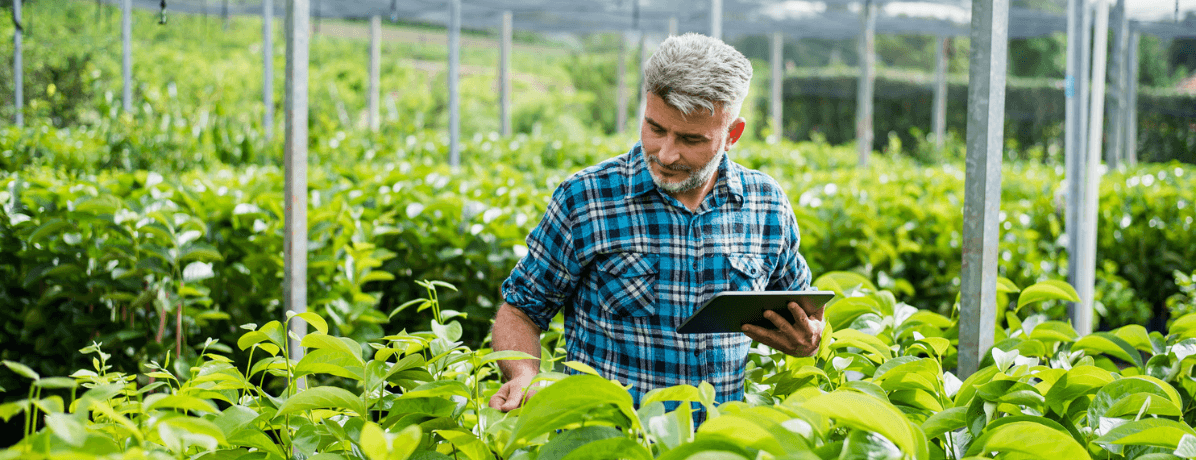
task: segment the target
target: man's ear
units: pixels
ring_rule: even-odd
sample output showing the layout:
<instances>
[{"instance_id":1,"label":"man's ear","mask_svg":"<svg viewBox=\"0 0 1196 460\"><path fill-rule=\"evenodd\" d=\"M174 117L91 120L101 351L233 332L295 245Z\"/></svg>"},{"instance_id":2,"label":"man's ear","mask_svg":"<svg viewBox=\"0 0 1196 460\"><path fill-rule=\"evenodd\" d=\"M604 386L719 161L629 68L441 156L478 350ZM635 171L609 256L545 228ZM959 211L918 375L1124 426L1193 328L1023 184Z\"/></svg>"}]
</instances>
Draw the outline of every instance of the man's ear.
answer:
<instances>
[{"instance_id":1,"label":"man's ear","mask_svg":"<svg viewBox=\"0 0 1196 460\"><path fill-rule=\"evenodd\" d=\"M728 140L725 148L729 150L731 146L737 142L745 130L746 122L743 117L739 117L732 122L730 126Z\"/></svg>"}]
</instances>

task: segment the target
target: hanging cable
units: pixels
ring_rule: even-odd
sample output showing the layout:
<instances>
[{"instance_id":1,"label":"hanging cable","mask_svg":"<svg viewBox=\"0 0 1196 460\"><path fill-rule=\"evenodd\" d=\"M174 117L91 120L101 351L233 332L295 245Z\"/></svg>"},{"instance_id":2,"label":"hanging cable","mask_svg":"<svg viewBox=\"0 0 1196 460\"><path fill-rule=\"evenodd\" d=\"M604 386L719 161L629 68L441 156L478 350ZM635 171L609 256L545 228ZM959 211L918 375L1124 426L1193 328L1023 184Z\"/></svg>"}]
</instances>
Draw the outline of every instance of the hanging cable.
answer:
<instances>
[{"instance_id":1,"label":"hanging cable","mask_svg":"<svg viewBox=\"0 0 1196 460\"><path fill-rule=\"evenodd\" d=\"M166 16L166 6L167 8L166 0L161 0L160 5L160 10L159 25L164 25L167 23Z\"/></svg>"}]
</instances>

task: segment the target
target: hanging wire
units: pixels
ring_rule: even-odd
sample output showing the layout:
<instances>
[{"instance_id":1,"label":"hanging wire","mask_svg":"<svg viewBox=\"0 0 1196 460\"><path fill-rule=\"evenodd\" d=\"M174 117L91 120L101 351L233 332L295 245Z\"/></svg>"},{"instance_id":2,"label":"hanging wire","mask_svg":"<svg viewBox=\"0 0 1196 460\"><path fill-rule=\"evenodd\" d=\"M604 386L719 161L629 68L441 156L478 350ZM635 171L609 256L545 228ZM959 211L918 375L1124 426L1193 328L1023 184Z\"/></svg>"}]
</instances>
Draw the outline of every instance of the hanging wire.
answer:
<instances>
[{"instance_id":1,"label":"hanging wire","mask_svg":"<svg viewBox=\"0 0 1196 460\"><path fill-rule=\"evenodd\" d=\"M159 25L164 25L167 23L166 16L166 6L167 8L166 0L161 0L160 5L160 10Z\"/></svg>"}]
</instances>

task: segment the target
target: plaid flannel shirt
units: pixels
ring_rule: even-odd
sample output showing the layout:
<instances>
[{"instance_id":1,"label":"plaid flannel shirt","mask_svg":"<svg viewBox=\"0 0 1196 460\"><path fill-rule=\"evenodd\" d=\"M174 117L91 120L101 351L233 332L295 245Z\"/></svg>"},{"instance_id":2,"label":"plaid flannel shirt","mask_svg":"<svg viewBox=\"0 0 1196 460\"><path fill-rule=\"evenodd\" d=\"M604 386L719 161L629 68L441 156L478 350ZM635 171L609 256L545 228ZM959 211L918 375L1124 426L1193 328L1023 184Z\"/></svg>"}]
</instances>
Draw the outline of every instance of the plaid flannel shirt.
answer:
<instances>
[{"instance_id":1,"label":"plaid flannel shirt","mask_svg":"<svg viewBox=\"0 0 1196 460\"><path fill-rule=\"evenodd\" d=\"M799 234L793 210L783 190L772 178L723 158L714 188L694 212L655 186L639 142L629 152L583 170L564 181L555 191L542 221L527 237L528 251L501 286L506 302L522 310L544 331L553 317L564 307L567 359L588 364L604 376L628 384L636 405L650 389L707 381L714 385L719 403L743 398L745 368L751 340L743 333L677 334L676 328L719 291L806 290L810 286L810 270L798 250Z\"/></svg>"}]
</instances>

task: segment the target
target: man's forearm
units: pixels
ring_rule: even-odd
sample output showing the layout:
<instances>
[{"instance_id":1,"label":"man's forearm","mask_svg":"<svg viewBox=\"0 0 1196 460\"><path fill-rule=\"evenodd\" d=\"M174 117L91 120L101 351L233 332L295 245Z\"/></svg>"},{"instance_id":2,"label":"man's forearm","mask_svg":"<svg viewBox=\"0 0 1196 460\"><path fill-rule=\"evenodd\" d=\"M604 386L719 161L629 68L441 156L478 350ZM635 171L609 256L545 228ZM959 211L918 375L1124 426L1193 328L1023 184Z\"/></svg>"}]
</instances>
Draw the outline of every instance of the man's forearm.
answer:
<instances>
[{"instance_id":1,"label":"man's forearm","mask_svg":"<svg viewBox=\"0 0 1196 460\"><path fill-rule=\"evenodd\" d=\"M492 331L492 346L495 351L508 350L522 351L538 358L541 350L540 339L540 328L521 310L505 302L496 314L495 321ZM524 360L504 360L498 361L499 368L507 379L511 379L538 374L540 367L540 359L526 359Z\"/></svg>"}]
</instances>

